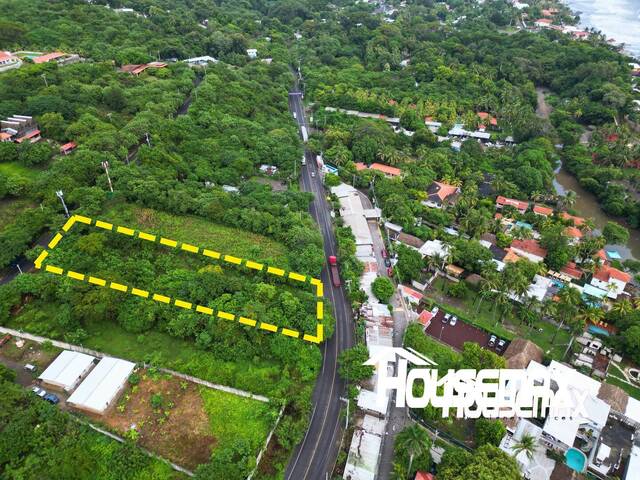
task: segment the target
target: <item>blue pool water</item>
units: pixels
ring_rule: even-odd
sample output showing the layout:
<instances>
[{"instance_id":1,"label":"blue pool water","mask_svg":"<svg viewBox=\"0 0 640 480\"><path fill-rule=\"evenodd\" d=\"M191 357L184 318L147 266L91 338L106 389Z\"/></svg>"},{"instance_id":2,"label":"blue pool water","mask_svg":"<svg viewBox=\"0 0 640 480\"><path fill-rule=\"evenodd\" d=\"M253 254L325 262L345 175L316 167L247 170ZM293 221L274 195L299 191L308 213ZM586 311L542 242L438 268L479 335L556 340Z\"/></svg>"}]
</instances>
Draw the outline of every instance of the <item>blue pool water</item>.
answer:
<instances>
[{"instance_id":1,"label":"blue pool water","mask_svg":"<svg viewBox=\"0 0 640 480\"><path fill-rule=\"evenodd\" d=\"M586 456L581 451L574 448L570 448L565 454L565 461L567 465L573 470L580 473L585 471L586 461Z\"/></svg>"},{"instance_id":2,"label":"blue pool water","mask_svg":"<svg viewBox=\"0 0 640 480\"><path fill-rule=\"evenodd\" d=\"M588 332L592 333L605 336L609 336L609 332L605 329L598 327L594 325L590 325L588 328Z\"/></svg>"}]
</instances>

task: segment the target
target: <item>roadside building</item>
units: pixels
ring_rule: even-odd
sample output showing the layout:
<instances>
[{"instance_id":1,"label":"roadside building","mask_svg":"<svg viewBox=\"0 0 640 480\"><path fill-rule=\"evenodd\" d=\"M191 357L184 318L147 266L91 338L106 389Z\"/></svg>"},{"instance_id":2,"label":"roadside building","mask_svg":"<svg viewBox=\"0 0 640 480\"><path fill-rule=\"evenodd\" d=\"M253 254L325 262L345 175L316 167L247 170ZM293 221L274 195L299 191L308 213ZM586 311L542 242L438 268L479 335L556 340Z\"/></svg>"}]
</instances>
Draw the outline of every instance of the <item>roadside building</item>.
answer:
<instances>
[{"instance_id":1,"label":"roadside building","mask_svg":"<svg viewBox=\"0 0 640 480\"><path fill-rule=\"evenodd\" d=\"M573 226L568 226L564 231L565 236L567 236L569 244L573 245L577 245L581 240L583 236L583 232L579 229Z\"/></svg>"},{"instance_id":2,"label":"roadside building","mask_svg":"<svg viewBox=\"0 0 640 480\"><path fill-rule=\"evenodd\" d=\"M537 19L534 23L535 26L539 28L551 28L552 24L553 24L553 20L545 18Z\"/></svg>"},{"instance_id":3,"label":"roadside building","mask_svg":"<svg viewBox=\"0 0 640 480\"><path fill-rule=\"evenodd\" d=\"M378 163L374 163L370 165L369 169L383 173L385 177L390 178L401 176L401 169L394 167Z\"/></svg>"},{"instance_id":4,"label":"roadside building","mask_svg":"<svg viewBox=\"0 0 640 480\"><path fill-rule=\"evenodd\" d=\"M41 64L50 62L54 62L61 66L67 65L79 62L83 60L79 55L75 54L69 54L62 52L52 52L35 57L31 60L36 64Z\"/></svg>"},{"instance_id":5,"label":"roadside building","mask_svg":"<svg viewBox=\"0 0 640 480\"><path fill-rule=\"evenodd\" d=\"M56 358L38 378L42 382L50 387L69 392L75 389L80 382L89 372L93 368L95 357L77 352L64 350Z\"/></svg>"},{"instance_id":6,"label":"roadside building","mask_svg":"<svg viewBox=\"0 0 640 480\"><path fill-rule=\"evenodd\" d=\"M77 388L73 394L68 398L66 403L78 409L97 414L104 414L107 409L116 402L118 397L135 367L134 363L119 359L108 357L104 357Z\"/></svg>"},{"instance_id":7,"label":"roadside building","mask_svg":"<svg viewBox=\"0 0 640 480\"><path fill-rule=\"evenodd\" d=\"M422 204L428 207L441 209L453 204L454 204L460 192L460 188L456 186L450 185L443 182L433 182L427 189L428 199L422 202Z\"/></svg>"},{"instance_id":8,"label":"roadside building","mask_svg":"<svg viewBox=\"0 0 640 480\"><path fill-rule=\"evenodd\" d=\"M412 235L403 232L396 236L396 240L399 242L416 250L418 250L422 247L425 242L421 239Z\"/></svg>"},{"instance_id":9,"label":"roadside building","mask_svg":"<svg viewBox=\"0 0 640 480\"><path fill-rule=\"evenodd\" d=\"M346 480L374 480L377 476L379 464L379 457L385 432L386 425L386 421L366 414L361 424L356 426L344 471L343 478Z\"/></svg>"},{"instance_id":10,"label":"roadside building","mask_svg":"<svg viewBox=\"0 0 640 480\"><path fill-rule=\"evenodd\" d=\"M403 231L403 227L398 225L391 222L385 221L384 226L387 232L387 234L390 240L393 241L397 239L399 235Z\"/></svg>"},{"instance_id":11,"label":"roadside building","mask_svg":"<svg viewBox=\"0 0 640 480\"><path fill-rule=\"evenodd\" d=\"M584 218L571 215L565 212L561 212L560 216L563 220L570 221L572 222L575 227L579 227L583 225L584 224L586 220Z\"/></svg>"}]
</instances>

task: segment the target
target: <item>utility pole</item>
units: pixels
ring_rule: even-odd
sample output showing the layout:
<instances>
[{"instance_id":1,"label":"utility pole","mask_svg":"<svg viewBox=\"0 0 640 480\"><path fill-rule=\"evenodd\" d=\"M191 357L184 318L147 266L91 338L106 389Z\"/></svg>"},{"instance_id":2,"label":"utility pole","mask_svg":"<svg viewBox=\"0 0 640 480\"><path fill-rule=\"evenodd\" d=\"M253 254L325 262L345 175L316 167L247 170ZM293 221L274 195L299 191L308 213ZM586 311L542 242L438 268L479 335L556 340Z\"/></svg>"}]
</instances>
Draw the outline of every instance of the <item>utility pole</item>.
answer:
<instances>
[{"instance_id":1,"label":"utility pole","mask_svg":"<svg viewBox=\"0 0 640 480\"><path fill-rule=\"evenodd\" d=\"M46 78L46 74L44 73L40 76L44 79L45 85L48 89L48 83Z\"/></svg>"},{"instance_id":2,"label":"utility pole","mask_svg":"<svg viewBox=\"0 0 640 480\"><path fill-rule=\"evenodd\" d=\"M107 176L109 188L111 192L112 193L113 193L113 189L112 184L109 173L109 162L107 161L102 161L101 164L105 171Z\"/></svg>"},{"instance_id":3,"label":"utility pole","mask_svg":"<svg viewBox=\"0 0 640 480\"><path fill-rule=\"evenodd\" d=\"M23 274L23 272L18 262L16 265L16 266L19 272L19 274Z\"/></svg>"},{"instance_id":4,"label":"utility pole","mask_svg":"<svg viewBox=\"0 0 640 480\"><path fill-rule=\"evenodd\" d=\"M146 140L147 146L148 144L149 148L151 148L149 136L149 132L145 133Z\"/></svg>"},{"instance_id":5,"label":"utility pole","mask_svg":"<svg viewBox=\"0 0 640 480\"><path fill-rule=\"evenodd\" d=\"M70 216L69 212L64 200L63 195L64 195L62 190L58 190L57 192L56 190L56 194L60 200L64 208L65 212L67 218L71 217Z\"/></svg>"}]
</instances>

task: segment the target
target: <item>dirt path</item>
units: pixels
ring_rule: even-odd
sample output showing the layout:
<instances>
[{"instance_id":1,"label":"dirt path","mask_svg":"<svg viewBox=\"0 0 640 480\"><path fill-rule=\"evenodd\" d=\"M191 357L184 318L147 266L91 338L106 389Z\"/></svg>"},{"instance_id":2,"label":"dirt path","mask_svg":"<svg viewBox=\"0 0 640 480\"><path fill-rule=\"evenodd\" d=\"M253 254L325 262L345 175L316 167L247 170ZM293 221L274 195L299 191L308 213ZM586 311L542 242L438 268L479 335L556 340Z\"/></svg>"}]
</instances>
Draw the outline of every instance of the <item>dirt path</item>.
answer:
<instances>
[{"instance_id":1,"label":"dirt path","mask_svg":"<svg viewBox=\"0 0 640 480\"><path fill-rule=\"evenodd\" d=\"M536 115L541 118L547 120L552 112L552 108L546 101L546 95L548 92L547 90L541 87L536 87L537 99L537 104Z\"/></svg>"}]
</instances>

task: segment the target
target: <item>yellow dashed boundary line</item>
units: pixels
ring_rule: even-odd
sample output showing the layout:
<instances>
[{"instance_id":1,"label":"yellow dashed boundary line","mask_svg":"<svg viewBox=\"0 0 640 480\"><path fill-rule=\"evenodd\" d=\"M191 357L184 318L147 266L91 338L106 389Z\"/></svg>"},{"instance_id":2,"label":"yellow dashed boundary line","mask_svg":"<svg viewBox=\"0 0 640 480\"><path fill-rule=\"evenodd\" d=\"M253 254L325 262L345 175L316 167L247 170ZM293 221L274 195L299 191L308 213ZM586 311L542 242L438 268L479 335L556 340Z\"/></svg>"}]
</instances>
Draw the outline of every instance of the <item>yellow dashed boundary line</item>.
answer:
<instances>
[{"instance_id":1,"label":"yellow dashed boundary line","mask_svg":"<svg viewBox=\"0 0 640 480\"><path fill-rule=\"evenodd\" d=\"M291 338L300 338L311 343L320 343L324 340L323 309L323 301L316 301L316 317L318 321L314 335L283 327L222 311L218 311L202 305L195 305L185 300L175 299L158 293L154 293L134 287L68 270L65 274L67 278L110 289L166 304L172 304L177 307L235 322L269 332L278 333ZM110 223L78 215L74 215L68 219L60 231L52 239L48 245L49 250L44 250L34 262L37 269L41 269L44 261L49 255L50 250L54 249L76 223L90 225L130 237L136 237L136 230L122 226L115 226ZM264 264L192 245L188 243L179 243L174 240L159 236L159 244L169 247L215 259L221 259L225 262L246 267L253 270L261 272L265 271ZM283 269L272 266L267 266L266 273L316 287L316 297L323 297L323 284L321 280L294 272L287 272ZM156 243L157 235L137 231L137 238ZM44 271L63 276L65 272L62 268L52 265L46 265Z\"/></svg>"}]
</instances>

